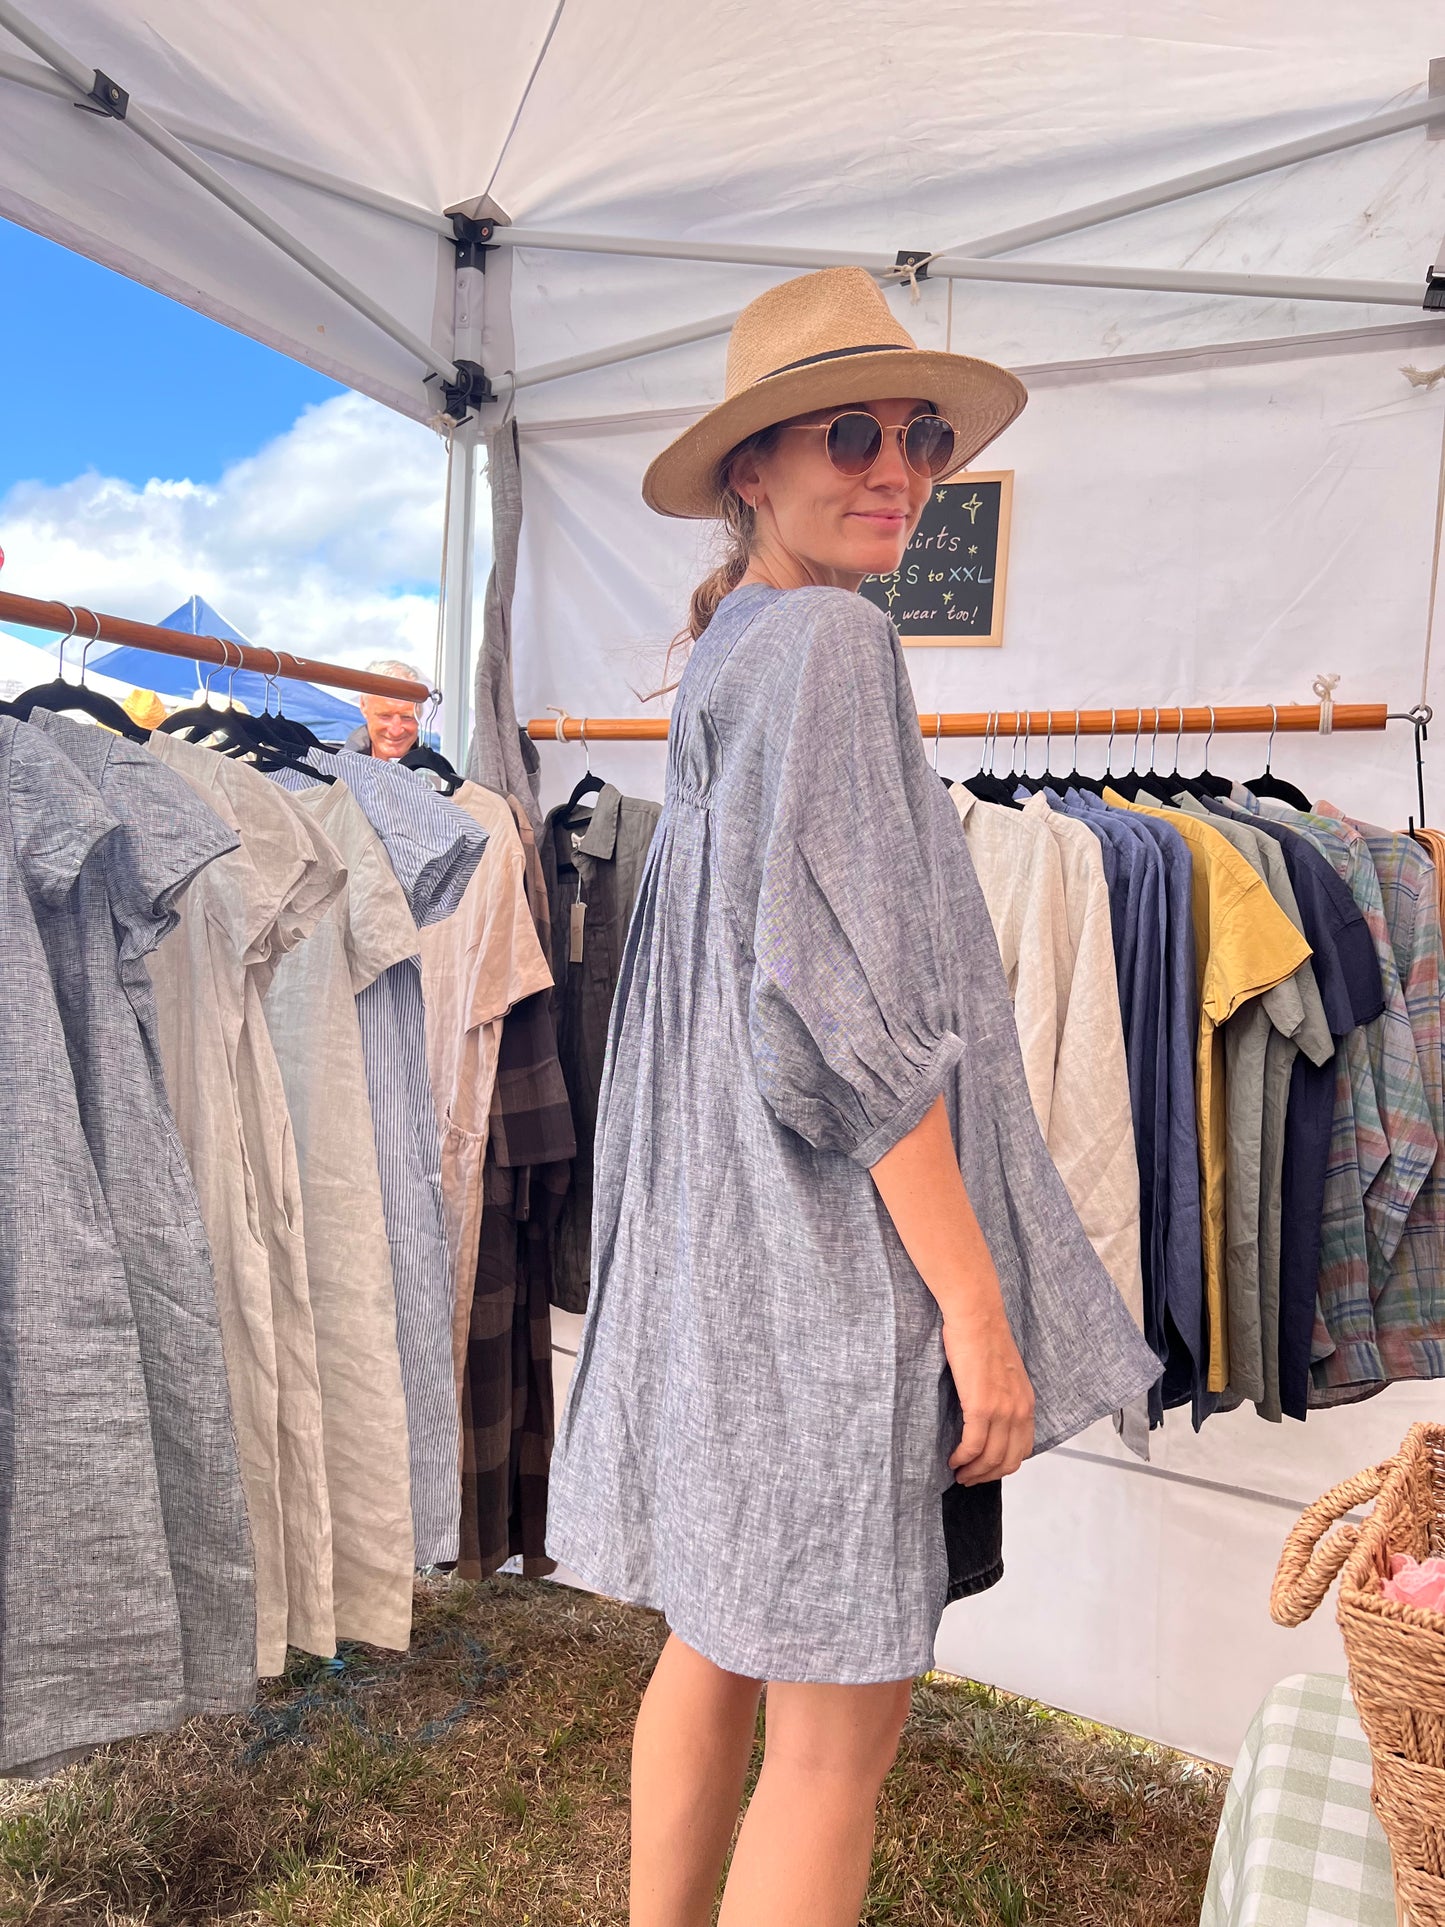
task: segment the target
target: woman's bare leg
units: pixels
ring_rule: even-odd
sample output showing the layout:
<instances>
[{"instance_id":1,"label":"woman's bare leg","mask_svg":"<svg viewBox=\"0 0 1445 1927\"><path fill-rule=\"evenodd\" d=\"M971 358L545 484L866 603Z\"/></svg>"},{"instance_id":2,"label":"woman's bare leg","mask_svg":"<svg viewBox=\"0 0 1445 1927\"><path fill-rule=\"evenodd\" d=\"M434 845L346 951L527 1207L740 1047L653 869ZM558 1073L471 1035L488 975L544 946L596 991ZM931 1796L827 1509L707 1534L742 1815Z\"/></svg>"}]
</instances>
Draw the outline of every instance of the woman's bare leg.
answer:
<instances>
[{"instance_id":1,"label":"woman's bare leg","mask_svg":"<svg viewBox=\"0 0 1445 1927\"><path fill-rule=\"evenodd\" d=\"M734 1831L754 1739L761 1682L719 1669L674 1635L669 1637L643 1698L634 1733L631 1781L631 1927L710 1927L717 1885Z\"/></svg>"},{"instance_id":2,"label":"woman's bare leg","mask_svg":"<svg viewBox=\"0 0 1445 1927\"><path fill-rule=\"evenodd\" d=\"M857 1927L869 1877L878 1795L894 1759L910 1701L911 1681L868 1686L769 1684L767 1694L764 1764L735 1848L718 1927Z\"/></svg>"}]
</instances>

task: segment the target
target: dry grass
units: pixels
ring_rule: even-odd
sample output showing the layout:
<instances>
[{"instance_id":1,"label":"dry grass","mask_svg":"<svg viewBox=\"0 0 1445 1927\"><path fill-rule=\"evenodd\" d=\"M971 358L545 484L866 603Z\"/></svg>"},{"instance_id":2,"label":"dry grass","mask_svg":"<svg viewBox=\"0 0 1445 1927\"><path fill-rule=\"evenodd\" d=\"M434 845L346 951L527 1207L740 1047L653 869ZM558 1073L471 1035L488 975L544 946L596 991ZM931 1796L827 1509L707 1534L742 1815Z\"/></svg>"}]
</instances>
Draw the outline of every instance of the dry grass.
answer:
<instances>
[{"instance_id":1,"label":"dry grass","mask_svg":"<svg viewBox=\"0 0 1445 1927\"><path fill-rule=\"evenodd\" d=\"M506 1580L419 1590L416 1641L405 1658L352 1647L340 1668L302 1659L247 1720L195 1721L180 1734L113 1747L49 1783L0 1795L0 1922L12 1927L555 1927L621 1927L626 1919L626 1807L631 1719L664 1633L658 1618L545 1584ZM1224 1780L1217 1772L972 1686L934 1680L919 1686L897 1766L885 1790L865 1927L1195 1927Z\"/></svg>"}]
</instances>

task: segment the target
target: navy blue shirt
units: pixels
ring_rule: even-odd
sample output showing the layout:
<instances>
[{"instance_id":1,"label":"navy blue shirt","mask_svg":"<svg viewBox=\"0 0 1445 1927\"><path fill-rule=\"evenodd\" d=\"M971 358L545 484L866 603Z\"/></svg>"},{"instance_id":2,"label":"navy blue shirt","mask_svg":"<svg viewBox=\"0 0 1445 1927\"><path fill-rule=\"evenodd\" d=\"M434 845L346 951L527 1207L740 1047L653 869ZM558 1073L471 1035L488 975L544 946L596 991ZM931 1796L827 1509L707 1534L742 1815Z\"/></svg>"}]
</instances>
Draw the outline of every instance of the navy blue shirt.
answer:
<instances>
[{"instance_id":1,"label":"navy blue shirt","mask_svg":"<svg viewBox=\"0 0 1445 1927\"><path fill-rule=\"evenodd\" d=\"M1084 822L1100 839L1108 877L1111 858L1110 912L1139 1176L1144 1330L1162 1365L1167 1352L1163 1323L1167 1206L1159 1180L1161 1161L1167 1158L1168 1100L1166 1041L1163 1032L1163 952L1160 937L1164 914L1163 861L1155 844L1126 813L1109 810L1089 793L1070 789L1061 803L1064 812ZM1151 1423L1163 1417L1157 1385L1150 1393Z\"/></svg>"},{"instance_id":2,"label":"navy blue shirt","mask_svg":"<svg viewBox=\"0 0 1445 1927\"><path fill-rule=\"evenodd\" d=\"M1282 1413L1303 1421L1307 1415L1312 1333L1317 1303L1322 1221L1335 1106L1336 1061L1316 1067L1300 1052L1293 1067L1286 1120L1281 1205L1280 1295L1278 1333L1279 1402ZM1353 895L1326 858L1302 835L1269 819L1205 799L1210 810L1244 822L1279 843L1295 893L1327 1021L1337 1041L1380 1015L1386 1006L1379 962L1370 931Z\"/></svg>"},{"instance_id":3,"label":"navy blue shirt","mask_svg":"<svg viewBox=\"0 0 1445 1927\"><path fill-rule=\"evenodd\" d=\"M1218 1403L1207 1391L1199 1159L1196 1116L1197 987L1192 898L1192 858L1182 836L1165 821L1114 809L1085 793L1080 798L1087 822L1102 816L1133 828L1146 850L1136 913L1135 968L1138 975L1134 997L1144 1008L1139 1023L1144 1070L1141 1103L1153 1123L1151 1217L1149 1241L1153 1310L1146 1296L1146 1333L1165 1365L1162 1380L1151 1395L1151 1416L1157 1423L1165 1407L1191 1403L1196 1428Z\"/></svg>"},{"instance_id":4,"label":"navy blue shirt","mask_svg":"<svg viewBox=\"0 0 1445 1927\"><path fill-rule=\"evenodd\" d=\"M1161 1393L1163 1407L1190 1404L1196 1430L1217 1407L1217 1398L1208 1392L1199 1157L1196 1103L1196 1062L1199 1016L1194 932L1191 852L1178 831L1160 818L1116 812L1141 827L1157 846L1163 861L1164 917L1156 936L1162 958L1162 1024L1167 1072L1167 1095L1162 1183L1166 1215L1163 1302L1163 1332L1166 1356Z\"/></svg>"}]
</instances>

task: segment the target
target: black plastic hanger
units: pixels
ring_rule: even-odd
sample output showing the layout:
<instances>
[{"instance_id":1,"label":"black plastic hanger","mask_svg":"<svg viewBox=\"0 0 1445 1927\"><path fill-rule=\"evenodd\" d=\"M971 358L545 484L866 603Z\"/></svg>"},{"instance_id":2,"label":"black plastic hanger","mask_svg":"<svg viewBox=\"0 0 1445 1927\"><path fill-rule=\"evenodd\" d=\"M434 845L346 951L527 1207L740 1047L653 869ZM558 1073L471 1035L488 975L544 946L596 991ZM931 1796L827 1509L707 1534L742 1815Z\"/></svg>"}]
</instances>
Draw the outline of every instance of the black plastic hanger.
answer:
<instances>
[{"instance_id":1,"label":"black plastic hanger","mask_svg":"<svg viewBox=\"0 0 1445 1927\"><path fill-rule=\"evenodd\" d=\"M227 707L219 708L211 702L211 686L215 672L204 683L204 701L165 720L161 730L179 735L238 760L245 758L262 774L285 768L307 775L314 783L331 785L337 778L306 760L309 746L321 747L307 730L299 741L293 732L301 727L279 718L286 728L277 730L278 717L267 707L258 715L249 714L229 704L229 691L244 660L239 644L237 648L238 662L232 666ZM221 668L228 666L230 642L219 637L225 654ZM266 676L268 698L273 677Z\"/></svg>"},{"instance_id":2,"label":"black plastic hanger","mask_svg":"<svg viewBox=\"0 0 1445 1927\"><path fill-rule=\"evenodd\" d=\"M1229 780L1212 774L1209 769L1209 755L1215 732L1215 708L1209 705L1210 729L1205 743L1203 766L1198 776L1186 778L1178 775L1178 758L1176 742L1176 771L1173 779L1177 793L1183 791L1198 800L1215 799L1229 795L1232 785Z\"/></svg>"},{"instance_id":3,"label":"black plastic hanger","mask_svg":"<svg viewBox=\"0 0 1445 1927\"><path fill-rule=\"evenodd\" d=\"M83 648L79 683L70 683L64 679L64 646L76 633L77 621L76 610L70 608L72 628L60 644L59 673L54 680L22 692L10 707L10 714L27 721L36 708L56 713L81 713L135 743L144 744L149 735L111 698L91 689L84 683L85 657L100 632L100 618L90 611L96 630Z\"/></svg>"},{"instance_id":4,"label":"black plastic hanger","mask_svg":"<svg viewBox=\"0 0 1445 1927\"><path fill-rule=\"evenodd\" d=\"M229 667L229 641L218 637L225 654L222 665L212 665L209 674L201 678L202 692L200 701L165 718L158 727L161 733L183 735L189 740L203 740L210 735L223 732L232 713L220 708L212 701L211 687L218 669ZM238 668L241 663L238 650Z\"/></svg>"},{"instance_id":5,"label":"black plastic hanger","mask_svg":"<svg viewBox=\"0 0 1445 1927\"><path fill-rule=\"evenodd\" d=\"M1149 769L1141 774L1137 769L1139 736L1142 731L1142 712L1138 713L1139 728L1135 731L1135 769L1113 785L1116 791L1131 801L1136 801L1142 796L1146 796L1151 804L1166 804L1172 799L1168 778L1159 776L1156 769L1157 741L1159 726L1159 711L1157 707L1152 710L1153 723Z\"/></svg>"},{"instance_id":6,"label":"black plastic hanger","mask_svg":"<svg viewBox=\"0 0 1445 1927\"><path fill-rule=\"evenodd\" d=\"M1029 774L1027 768L1029 743L1027 734L1025 738L1024 771L1018 781L1017 788L1022 788L1032 793L1037 793L1049 785L1052 748L1052 710L1046 716L1045 762L1043 771L1036 777Z\"/></svg>"},{"instance_id":7,"label":"black plastic hanger","mask_svg":"<svg viewBox=\"0 0 1445 1927\"><path fill-rule=\"evenodd\" d=\"M282 663L280 654L272 648L275 669L267 680L269 687L275 690L277 710L269 718L275 737L303 752L324 747L321 741L307 725L284 715L280 685Z\"/></svg>"},{"instance_id":8,"label":"black plastic hanger","mask_svg":"<svg viewBox=\"0 0 1445 1927\"><path fill-rule=\"evenodd\" d=\"M1073 742L1073 767L1067 776L1052 776L1046 772L1045 783L1051 792L1062 797L1070 790L1087 790L1097 794L1102 794L1102 783L1096 779L1083 775L1079 769L1080 714L1076 707L1075 714L1075 728Z\"/></svg>"},{"instance_id":9,"label":"black plastic hanger","mask_svg":"<svg viewBox=\"0 0 1445 1927\"><path fill-rule=\"evenodd\" d=\"M994 766L996 757L998 719L999 711L992 714L985 745L988 766L964 781L963 787L980 800L1012 808L1019 808L1014 796L1017 780L1013 774L1001 778L995 774ZM1015 728L1014 742L1015 750L1017 745L1017 728Z\"/></svg>"},{"instance_id":10,"label":"black plastic hanger","mask_svg":"<svg viewBox=\"0 0 1445 1927\"><path fill-rule=\"evenodd\" d=\"M572 812L577 809L583 797L592 792L600 793L606 781L592 772L590 762L590 747L587 741L585 719L579 719L579 733L586 760L586 766L583 777L578 780L564 806L564 820L570 819Z\"/></svg>"},{"instance_id":11,"label":"black plastic hanger","mask_svg":"<svg viewBox=\"0 0 1445 1927\"><path fill-rule=\"evenodd\" d=\"M453 795L460 786L464 779L444 756L419 739L399 760L404 767L427 772L438 778L438 787L441 793L448 796Z\"/></svg>"},{"instance_id":12,"label":"black plastic hanger","mask_svg":"<svg viewBox=\"0 0 1445 1927\"><path fill-rule=\"evenodd\" d=\"M1282 801L1302 811L1310 811L1314 805L1298 788L1284 780L1272 775L1272 754L1277 726L1277 705L1271 704L1272 726L1268 745L1265 770L1261 775L1246 782L1245 787L1258 798Z\"/></svg>"}]
</instances>

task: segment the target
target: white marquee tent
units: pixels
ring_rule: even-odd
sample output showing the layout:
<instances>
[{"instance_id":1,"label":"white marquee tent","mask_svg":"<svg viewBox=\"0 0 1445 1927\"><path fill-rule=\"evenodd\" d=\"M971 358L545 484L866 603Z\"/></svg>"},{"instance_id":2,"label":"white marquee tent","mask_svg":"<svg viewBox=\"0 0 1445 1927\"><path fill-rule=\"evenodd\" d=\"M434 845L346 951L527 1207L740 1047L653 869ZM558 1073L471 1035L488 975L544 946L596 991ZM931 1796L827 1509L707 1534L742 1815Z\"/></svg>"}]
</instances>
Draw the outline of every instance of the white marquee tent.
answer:
<instances>
[{"instance_id":1,"label":"white marquee tent","mask_svg":"<svg viewBox=\"0 0 1445 1927\"><path fill-rule=\"evenodd\" d=\"M1317 674L1339 675L1338 698L1408 708L1428 692L1427 615L1445 406L1445 316L1422 311L1427 269L1445 250L1445 100L1428 92L1440 14L1424 0L1385 0L1365 12L1340 0L1157 0L1070 8L1057 0L770 0L527 0L481 9L443 0L0 0L0 211L424 420L480 366L495 395L454 438L445 684L455 691L467 673L472 443L510 411L519 427L523 516L511 628L518 713L637 714L706 549L698 529L649 517L636 490L646 460L721 389L721 328L743 302L789 272L849 259L886 273L902 249L942 256L890 299L921 341L984 353L1023 372L1033 400L987 458L1017 475L1004 648L909 652L920 709L1308 700ZM947 1616L939 1663L1219 1758L1230 1758L1261 1692L1284 1672L1341 1664L1332 1625L1283 1634L1266 1617L1267 1582L1292 1509L1395 1444L1412 1417L1445 1410L1441 1389L1422 1385L1282 1431L1245 1414L1156 1436L1151 1466L1127 1463L1107 1428L1024 1470L1008 1491L1008 1583ZM1276 766L1354 810L1402 823L1415 798L1410 731L1286 741ZM614 781L660 795L661 747L618 745L596 755ZM545 800L571 787L583 753L542 746ZM452 211L499 222L468 254L455 248ZM1264 762L1264 744L1244 738L1213 762L1245 775ZM965 773L977 748L946 742L939 766Z\"/></svg>"}]
</instances>

